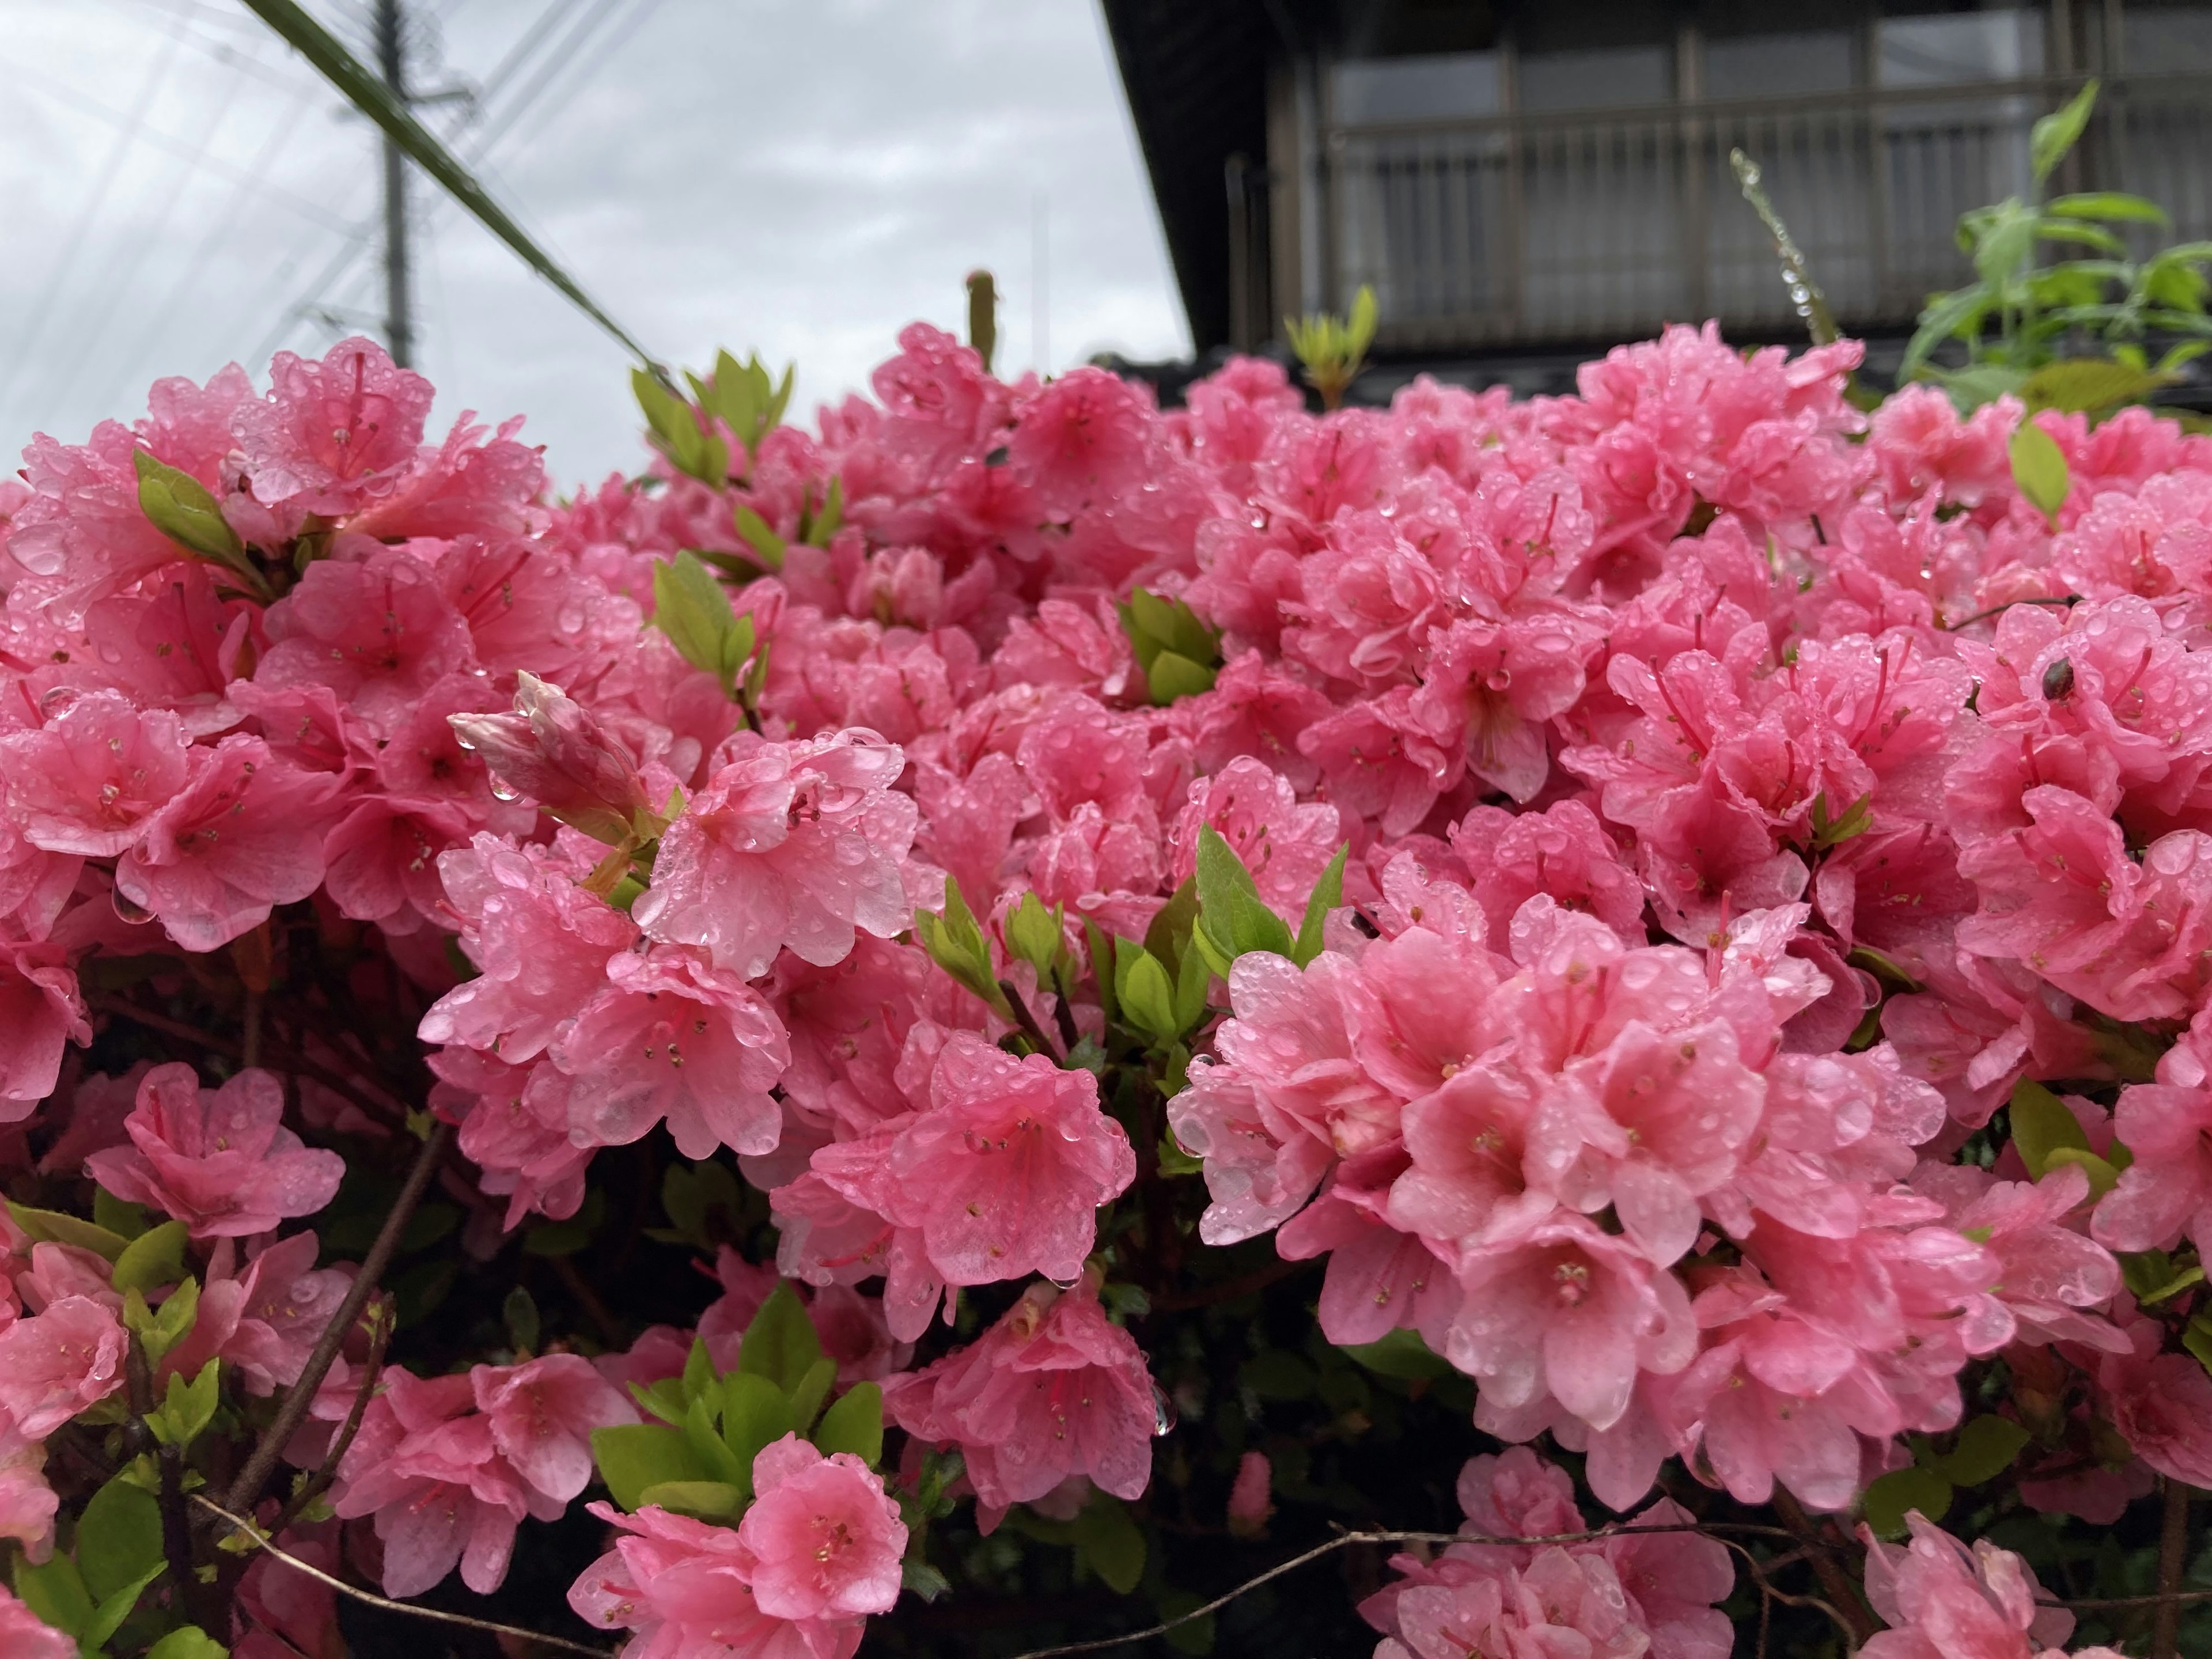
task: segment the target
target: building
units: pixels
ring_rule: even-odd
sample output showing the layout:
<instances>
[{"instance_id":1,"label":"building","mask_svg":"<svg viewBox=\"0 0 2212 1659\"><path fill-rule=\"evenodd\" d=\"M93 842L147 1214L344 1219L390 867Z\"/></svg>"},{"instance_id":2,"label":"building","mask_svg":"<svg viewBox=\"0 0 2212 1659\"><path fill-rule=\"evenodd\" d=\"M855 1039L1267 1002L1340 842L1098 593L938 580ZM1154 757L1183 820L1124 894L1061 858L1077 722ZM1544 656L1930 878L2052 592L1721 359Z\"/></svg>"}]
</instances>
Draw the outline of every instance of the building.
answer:
<instances>
[{"instance_id":1,"label":"building","mask_svg":"<svg viewBox=\"0 0 2212 1659\"><path fill-rule=\"evenodd\" d=\"M1729 156L1738 147L1753 159L1844 327L1874 340L1902 338L1929 295L1969 276L1953 232L1962 211L2032 189L2027 138L2033 122L2096 75L2105 83L2095 121L2053 188L2131 191L2164 204L2175 222L2157 240L2212 239L2212 7L2132 0L2052 0L2043 7L1862 0L1103 0L1198 354L1267 347L1288 313L1342 309L1363 283L1379 298L1381 388L1420 368L1545 390L1581 356L1673 322L1717 317L1735 339L1802 337L1766 232L1742 200Z\"/></svg>"}]
</instances>

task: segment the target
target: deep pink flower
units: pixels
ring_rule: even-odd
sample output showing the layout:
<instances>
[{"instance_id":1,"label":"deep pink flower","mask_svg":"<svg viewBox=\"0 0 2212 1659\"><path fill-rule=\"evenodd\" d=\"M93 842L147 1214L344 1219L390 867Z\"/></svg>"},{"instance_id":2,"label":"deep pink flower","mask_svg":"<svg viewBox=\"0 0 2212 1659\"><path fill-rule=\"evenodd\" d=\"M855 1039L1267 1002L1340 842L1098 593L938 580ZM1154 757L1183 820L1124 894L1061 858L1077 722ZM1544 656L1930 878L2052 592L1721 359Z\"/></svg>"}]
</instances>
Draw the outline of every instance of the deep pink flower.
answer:
<instances>
[{"instance_id":1,"label":"deep pink flower","mask_svg":"<svg viewBox=\"0 0 2212 1659\"><path fill-rule=\"evenodd\" d=\"M190 776L183 789L145 821L140 837L117 865L115 886L124 897L159 919L173 940L189 951L212 951L266 920L275 907L313 894L325 873L320 836L308 832L325 819L331 807L331 779L284 764L257 738L232 734L214 747L192 749Z\"/></svg>"},{"instance_id":2,"label":"deep pink flower","mask_svg":"<svg viewBox=\"0 0 2212 1659\"><path fill-rule=\"evenodd\" d=\"M2135 1157L2117 1187L2098 1204L2092 1224L2095 1237L2110 1249L2130 1252L2172 1247L2184 1234L2197 1241L2201 1249L2212 1249L2212 1087L2201 1077L2193 1087L2163 1081L2123 1087L2114 1115L2114 1133Z\"/></svg>"},{"instance_id":3,"label":"deep pink flower","mask_svg":"<svg viewBox=\"0 0 2212 1659\"><path fill-rule=\"evenodd\" d=\"M74 1294L54 1302L37 1314L15 1320L0 1330L0 1407L19 1433L31 1439L42 1440L78 1413L123 1388L126 1333L113 1312L98 1302Z\"/></svg>"},{"instance_id":4,"label":"deep pink flower","mask_svg":"<svg viewBox=\"0 0 2212 1659\"><path fill-rule=\"evenodd\" d=\"M641 835L649 809L644 785L630 756L585 708L526 670L518 674L514 713L505 714L456 714L448 718L464 748L479 756L508 789L530 799L552 816L597 839L614 845Z\"/></svg>"},{"instance_id":5,"label":"deep pink flower","mask_svg":"<svg viewBox=\"0 0 2212 1659\"><path fill-rule=\"evenodd\" d=\"M378 547L356 561L331 557L311 564L297 586L267 613L266 626L272 643L255 669L256 684L279 686L309 684L327 685L361 718L382 734L392 731L414 700L442 676L471 665L467 626L438 589L429 568L420 558L400 550Z\"/></svg>"},{"instance_id":6,"label":"deep pink flower","mask_svg":"<svg viewBox=\"0 0 2212 1659\"><path fill-rule=\"evenodd\" d=\"M770 1616L797 1620L887 1612L897 1599L908 1532L881 1481L858 1456L845 1452L827 1457L792 1434L760 1451L753 1466L755 1497L738 1528L738 1540L753 1556L752 1588L758 1607Z\"/></svg>"},{"instance_id":7,"label":"deep pink flower","mask_svg":"<svg viewBox=\"0 0 2212 1659\"><path fill-rule=\"evenodd\" d=\"M0 938L0 1121L16 1121L25 1118L57 1085L64 1050L70 1041L88 1044L92 1034L74 972L62 963L63 952L52 945L27 945Z\"/></svg>"},{"instance_id":8,"label":"deep pink flower","mask_svg":"<svg viewBox=\"0 0 2212 1659\"><path fill-rule=\"evenodd\" d=\"M849 732L819 739L780 744L743 735L731 742L729 757L662 837L651 887L633 908L638 922L653 938L705 947L718 967L749 980L765 971L781 946L817 965L830 965L851 951L856 928L885 938L904 930L911 918L900 869L914 836L917 814L912 799L890 790L905 763L901 751L866 733Z\"/></svg>"},{"instance_id":9,"label":"deep pink flower","mask_svg":"<svg viewBox=\"0 0 2212 1659\"><path fill-rule=\"evenodd\" d=\"M80 1650L75 1639L41 1620L28 1606L4 1590L0 1590L0 1642L15 1659L76 1659Z\"/></svg>"},{"instance_id":10,"label":"deep pink flower","mask_svg":"<svg viewBox=\"0 0 2212 1659\"><path fill-rule=\"evenodd\" d=\"M93 1153L86 1161L87 1171L108 1191L129 1201L149 1204L186 1223L196 1237L244 1237L273 1229L282 1219L313 1214L331 1201L344 1172L344 1162L336 1152L305 1148L296 1134L283 1127L283 1085L273 1073L256 1068L241 1071L215 1090L203 1090L191 1066L172 1063L154 1067L140 1082L136 1107L125 1121L131 1147Z\"/></svg>"},{"instance_id":11,"label":"deep pink flower","mask_svg":"<svg viewBox=\"0 0 2212 1659\"><path fill-rule=\"evenodd\" d=\"M41 729L0 737L0 775L5 779L8 812L29 842L49 851L97 857L119 854L137 841L147 819L183 789L186 776L185 735L177 714L162 709L139 710L118 694L98 692L78 699Z\"/></svg>"},{"instance_id":12,"label":"deep pink flower","mask_svg":"<svg viewBox=\"0 0 2212 1659\"><path fill-rule=\"evenodd\" d=\"M303 511L343 517L390 492L415 458L434 392L428 380L396 366L380 345L356 336L337 343L319 363L279 351L271 364L271 396L242 404L233 423L257 497L264 503L287 502Z\"/></svg>"}]
</instances>

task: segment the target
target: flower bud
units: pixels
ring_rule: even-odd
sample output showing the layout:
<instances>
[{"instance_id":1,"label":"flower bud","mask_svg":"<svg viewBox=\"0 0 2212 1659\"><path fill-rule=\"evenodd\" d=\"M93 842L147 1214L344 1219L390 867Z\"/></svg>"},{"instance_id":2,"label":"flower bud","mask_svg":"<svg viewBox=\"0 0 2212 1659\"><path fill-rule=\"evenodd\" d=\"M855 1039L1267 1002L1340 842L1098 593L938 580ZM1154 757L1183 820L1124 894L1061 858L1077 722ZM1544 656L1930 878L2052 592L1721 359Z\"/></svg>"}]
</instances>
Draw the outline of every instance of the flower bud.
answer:
<instances>
[{"instance_id":1,"label":"flower bud","mask_svg":"<svg viewBox=\"0 0 2212 1659\"><path fill-rule=\"evenodd\" d=\"M448 717L461 746L481 756L504 793L528 798L556 819L612 846L635 840L652 817L645 788L634 760L589 713L556 687L525 671L519 673L514 713L508 714L458 714Z\"/></svg>"}]
</instances>

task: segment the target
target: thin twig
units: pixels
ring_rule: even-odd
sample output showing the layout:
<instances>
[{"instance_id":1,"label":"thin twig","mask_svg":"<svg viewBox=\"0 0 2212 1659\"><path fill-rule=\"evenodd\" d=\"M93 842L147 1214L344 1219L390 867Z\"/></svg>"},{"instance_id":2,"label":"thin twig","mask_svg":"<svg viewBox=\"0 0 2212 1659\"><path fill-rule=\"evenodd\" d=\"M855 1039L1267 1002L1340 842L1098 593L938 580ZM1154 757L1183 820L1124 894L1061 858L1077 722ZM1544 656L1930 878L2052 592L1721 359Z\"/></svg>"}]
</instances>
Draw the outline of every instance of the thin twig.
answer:
<instances>
[{"instance_id":1,"label":"thin twig","mask_svg":"<svg viewBox=\"0 0 2212 1659\"><path fill-rule=\"evenodd\" d=\"M2164 1499L2159 1563L2159 1590L2161 1599L2155 1615L2150 1646L2150 1659L2174 1659L2178 1652L2181 1608L2179 1598L2188 1553L2189 1510L2192 1492L2191 1486L2169 1477L2163 1477Z\"/></svg>"},{"instance_id":2,"label":"thin twig","mask_svg":"<svg viewBox=\"0 0 2212 1659\"><path fill-rule=\"evenodd\" d=\"M364 1591L280 1548L251 1522L196 1492L191 1500L234 1527L254 1547L350 1599L384 1610L526 1641L596 1659L613 1659L612 1650L527 1629L419 1606Z\"/></svg>"},{"instance_id":3,"label":"thin twig","mask_svg":"<svg viewBox=\"0 0 2212 1659\"><path fill-rule=\"evenodd\" d=\"M581 1273L569 1257L564 1255L551 1258L553 1273L607 1343L617 1348L628 1348L632 1338L621 1320Z\"/></svg>"},{"instance_id":4,"label":"thin twig","mask_svg":"<svg viewBox=\"0 0 2212 1659\"><path fill-rule=\"evenodd\" d=\"M1310 1258L1297 1260L1279 1260L1253 1272L1188 1292L1164 1292L1150 1296L1152 1308L1163 1311L1186 1311L1230 1301L1266 1288L1314 1264Z\"/></svg>"},{"instance_id":5,"label":"thin twig","mask_svg":"<svg viewBox=\"0 0 2212 1659\"><path fill-rule=\"evenodd\" d=\"M1735 1532L1754 1536L1793 1537L1782 1528L1759 1526L1690 1522L1675 1524L1620 1526L1599 1530L1535 1536L1510 1536L1462 1532L1364 1531L1346 1533L1281 1563L1210 1601L1164 1622L1123 1635L1028 1650L1016 1659L1057 1659L1060 1656L1096 1652L1165 1635L1185 1625L1206 1617L1261 1586L1345 1547L1358 1544L1468 1544L1516 1547L1593 1542L1645 1534ZM1802 1599L1775 1595L1799 1605L1821 1605Z\"/></svg>"},{"instance_id":6,"label":"thin twig","mask_svg":"<svg viewBox=\"0 0 2212 1659\"><path fill-rule=\"evenodd\" d=\"M370 1349L364 1364L362 1379L347 1417L319 1468L285 1504L270 1530L279 1534L331 1484L338 1467L355 1438L380 1378L381 1367L396 1322L396 1310L386 1308L374 1316Z\"/></svg>"},{"instance_id":7,"label":"thin twig","mask_svg":"<svg viewBox=\"0 0 2212 1659\"><path fill-rule=\"evenodd\" d=\"M1855 1650L1876 1633L1878 1626L1850 1571L1828 1551L1814 1551L1810 1562L1828 1599L1835 1604L1850 1637L1849 1646ZM1818 1528L1793 1495L1778 1485L1772 1497L1773 1508L1796 1540L1808 1545L1821 1542Z\"/></svg>"},{"instance_id":8,"label":"thin twig","mask_svg":"<svg viewBox=\"0 0 2212 1659\"><path fill-rule=\"evenodd\" d=\"M247 1510L256 1504L289 1439L303 1421L320 1385L397 1249L400 1237L436 1170L453 1132L452 1126L440 1120L427 1138L338 1310L319 1339L300 1376L284 1399L275 1420L264 1431L244 1470L228 1489L226 1501L234 1509Z\"/></svg>"},{"instance_id":9,"label":"thin twig","mask_svg":"<svg viewBox=\"0 0 2212 1659\"><path fill-rule=\"evenodd\" d=\"M1764 1653L1771 1603L1778 1601L1790 1606L1818 1610L1826 1615L1844 1635L1848 1650L1855 1650L1865 1638L1856 1634L1846 1615L1822 1597L1795 1595L1776 1589L1767 1577L1766 1567L1744 1547L1723 1539L1717 1539L1724 1547L1741 1556L1750 1568L1762 1596L1760 1650Z\"/></svg>"},{"instance_id":10,"label":"thin twig","mask_svg":"<svg viewBox=\"0 0 2212 1659\"><path fill-rule=\"evenodd\" d=\"M2017 599L1974 613L1955 623L1941 624L1944 631L1957 631L2007 611L2015 605L2071 606L2079 602L2080 596L2069 594L2062 597L2039 597Z\"/></svg>"},{"instance_id":11,"label":"thin twig","mask_svg":"<svg viewBox=\"0 0 2212 1659\"><path fill-rule=\"evenodd\" d=\"M2212 1589L2154 1593L2130 1596L2106 1598L2080 1598L2037 1597L2037 1605L2079 1611L2117 1610L2148 1607L2212 1601Z\"/></svg>"},{"instance_id":12,"label":"thin twig","mask_svg":"<svg viewBox=\"0 0 2212 1659\"><path fill-rule=\"evenodd\" d=\"M265 1042L259 1044L259 1058L273 1067L307 1077L334 1091L373 1115L391 1121L404 1116L404 1108L366 1091L354 1081L293 1048ZM86 1000L94 1011L112 1014L246 1065L244 1048L201 1028L145 1008L125 997L95 994Z\"/></svg>"},{"instance_id":13,"label":"thin twig","mask_svg":"<svg viewBox=\"0 0 2212 1659\"><path fill-rule=\"evenodd\" d=\"M1064 1063L1064 1056L1051 1042L1012 981L1003 979L998 981L999 988L1007 1001L1022 1031L1045 1055L1056 1062Z\"/></svg>"}]
</instances>

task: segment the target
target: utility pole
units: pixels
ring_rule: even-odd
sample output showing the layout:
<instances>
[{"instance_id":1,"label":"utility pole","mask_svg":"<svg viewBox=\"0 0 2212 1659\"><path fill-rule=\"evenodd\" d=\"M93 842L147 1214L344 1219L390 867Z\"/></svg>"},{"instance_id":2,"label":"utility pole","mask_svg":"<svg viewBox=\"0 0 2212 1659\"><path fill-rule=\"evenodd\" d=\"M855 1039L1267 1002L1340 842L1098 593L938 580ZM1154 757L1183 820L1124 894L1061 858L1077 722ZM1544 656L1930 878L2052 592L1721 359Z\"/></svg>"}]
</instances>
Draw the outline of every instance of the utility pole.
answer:
<instances>
[{"instance_id":1,"label":"utility pole","mask_svg":"<svg viewBox=\"0 0 2212 1659\"><path fill-rule=\"evenodd\" d=\"M386 301L386 329L388 348L396 364L411 366L414 337L408 233L405 158L396 143L387 136L383 142ZM375 0L374 24L380 70L386 85L401 105L407 105L402 0Z\"/></svg>"}]
</instances>

